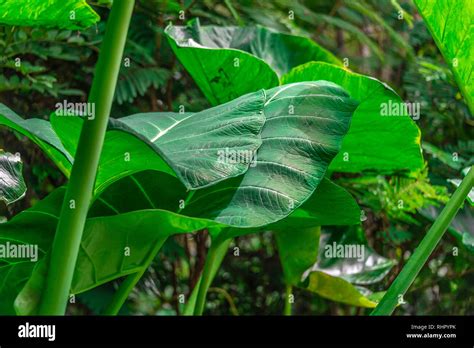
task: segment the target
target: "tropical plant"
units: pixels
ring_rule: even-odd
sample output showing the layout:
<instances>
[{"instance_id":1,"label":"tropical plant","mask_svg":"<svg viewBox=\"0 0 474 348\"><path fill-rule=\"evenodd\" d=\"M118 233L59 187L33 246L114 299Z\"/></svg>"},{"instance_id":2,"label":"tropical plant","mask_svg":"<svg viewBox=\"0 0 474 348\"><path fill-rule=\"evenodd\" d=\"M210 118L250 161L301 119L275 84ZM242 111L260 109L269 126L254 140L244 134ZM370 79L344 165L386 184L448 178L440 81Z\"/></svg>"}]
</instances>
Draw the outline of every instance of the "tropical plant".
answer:
<instances>
[{"instance_id":1,"label":"tropical plant","mask_svg":"<svg viewBox=\"0 0 474 348\"><path fill-rule=\"evenodd\" d=\"M469 171L400 275L387 292L370 293L365 287L383 280L395 263L370 247L359 226L364 213L351 195L356 185L369 188L375 177L389 176L403 185L425 180L412 194L429 195L398 212L397 217L411 222L409 215L428 202L446 202L444 193L427 185L419 131L408 110L400 110L394 118L384 114L382 109L402 104L402 99L391 87L375 78L350 71L337 57L310 39L259 26L202 26L197 18L182 26L168 25L164 33L173 52L191 76L212 107L194 113L181 106L178 112L146 112L119 118L110 117L114 98L121 104L162 86L172 74L155 66L157 62L151 54L134 46L141 66L128 70L128 62L122 58L135 1L115 0L110 10L88 101L96 111L83 118L72 105L68 115L53 109L48 120L22 118L5 105L0 104L0 123L34 142L68 179L67 186L58 188L38 203L0 226L0 240L39 246L38 263L0 258L0 274L2 278L0 312L7 314L64 314L69 297L90 291L115 279L124 278L103 314L117 314L131 292L169 238L174 235L208 230L211 241L203 270L186 304L184 313L200 315L204 312L207 292L234 238L269 231L275 235L289 298L295 286L337 302L375 309L374 314L390 314L437 244L473 185L474 171ZM0 5L0 23L11 26L51 27L74 30L94 25L100 18L84 0L69 0L64 7L56 0L23 2L8 1ZM7 154L2 172L1 199L8 203L20 198L25 190L18 158ZM330 243L363 246L368 253L359 260L332 260L321 251ZM430 27L444 55L456 60L455 40L447 41ZM465 66L454 75L463 93L470 93ZM401 46L404 41L389 26L384 27ZM360 35L354 28L324 17L330 24L347 28ZM427 18L441 7L427 10L418 4ZM350 8L367 13L358 1ZM287 300L284 313L291 314L291 303ZM380 17L371 15L373 22L384 23ZM471 97L463 95L472 111ZM343 232L334 226L352 226ZM341 272L355 265L356 272ZM28 11L15 11L20 5ZM457 29L447 26L448 34ZM410 58L414 54L405 46ZM371 42L362 39L376 51Z\"/></svg>"}]
</instances>

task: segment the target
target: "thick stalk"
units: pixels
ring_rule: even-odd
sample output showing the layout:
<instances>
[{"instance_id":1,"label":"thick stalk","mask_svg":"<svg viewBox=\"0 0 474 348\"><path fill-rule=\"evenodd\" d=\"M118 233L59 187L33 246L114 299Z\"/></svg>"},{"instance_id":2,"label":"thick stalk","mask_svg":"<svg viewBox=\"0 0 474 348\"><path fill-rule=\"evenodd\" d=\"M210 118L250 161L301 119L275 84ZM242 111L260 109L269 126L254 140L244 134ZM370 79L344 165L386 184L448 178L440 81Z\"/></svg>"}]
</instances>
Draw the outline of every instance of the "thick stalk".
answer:
<instances>
[{"instance_id":1,"label":"thick stalk","mask_svg":"<svg viewBox=\"0 0 474 348\"><path fill-rule=\"evenodd\" d=\"M122 282L119 288L113 297L111 301L104 311L103 315L117 315L133 289L146 271L165 242L167 238L156 241L154 249L150 253L144 263L143 268L139 271L135 273L128 275L126 279Z\"/></svg>"},{"instance_id":2,"label":"thick stalk","mask_svg":"<svg viewBox=\"0 0 474 348\"><path fill-rule=\"evenodd\" d=\"M86 120L82 129L72 170L62 208L61 214L53 244L45 290L39 313L43 315L63 315L65 311L86 218L91 201L100 156L119 72L129 25L134 5L134 0L115 0L109 17L89 98L89 102L95 105L95 118L91 120Z\"/></svg>"},{"instance_id":3,"label":"thick stalk","mask_svg":"<svg viewBox=\"0 0 474 348\"><path fill-rule=\"evenodd\" d=\"M288 284L286 285L285 304L283 314L283 315L287 316L291 316L292 314L292 302L290 302L290 297L292 294L292 285Z\"/></svg>"},{"instance_id":4,"label":"thick stalk","mask_svg":"<svg viewBox=\"0 0 474 348\"><path fill-rule=\"evenodd\" d=\"M403 297L410 286L434 250L474 184L474 165L456 190L417 248L400 273L391 285L387 292L374 310L370 315L391 315L399 302Z\"/></svg>"},{"instance_id":5,"label":"thick stalk","mask_svg":"<svg viewBox=\"0 0 474 348\"><path fill-rule=\"evenodd\" d=\"M207 292L212 281L228 249L230 243L232 239L221 240L217 238L212 241L211 247L210 247L206 258L206 262L199 283L195 286L199 286L196 299L194 311L194 315L202 315L204 310Z\"/></svg>"}]
</instances>

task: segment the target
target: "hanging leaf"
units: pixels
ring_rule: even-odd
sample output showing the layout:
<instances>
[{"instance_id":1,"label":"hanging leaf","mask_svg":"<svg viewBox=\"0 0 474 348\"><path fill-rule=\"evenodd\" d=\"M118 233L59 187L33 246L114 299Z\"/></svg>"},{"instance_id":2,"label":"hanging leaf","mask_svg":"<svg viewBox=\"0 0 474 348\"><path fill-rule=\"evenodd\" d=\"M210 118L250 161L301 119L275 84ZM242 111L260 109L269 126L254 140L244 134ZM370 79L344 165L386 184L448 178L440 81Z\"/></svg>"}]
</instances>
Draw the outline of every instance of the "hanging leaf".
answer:
<instances>
[{"instance_id":1,"label":"hanging leaf","mask_svg":"<svg viewBox=\"0 0 474 348\"><path fill-rule=\"evenodd\" d=\"M49 28L57 28L75 30L84 29L91 26L101 19L98 15L84 0L3 0L0 4L0 24L4 24L12 26L39 26Z\"/></svg>"},{"instance_id":2,"label":"hanging leaf","mask_svg":"<svg viewBox=\"0 0 474 348\"><path fill-rule=\"evenodd\" d=\"M349 125L352 113L357 105L341 88L331 83L320 82L290 84L266 91L249 94L221 106L188 116L152 114L140 114L113 121L112 127L130 132L147 141L168 160L182 181L189 188L199 188L232 177L241 176L232 181L233 195L217 194L220 206L224 208L213 219L231 226L246 227L262 226L284 218L308 199L321 181L329 164L338 151ZM223 186L228 190L227 182L217 187L217 193ZM197 193L195 199L208 193ZM247 123L254 118L254 124ZM250 209L251 215L245 212Z\"/></svg>"},{"instance_id":3,"label":"hanging leaf","mask_svg":"<svg viewBox=\"0 0 474 348\"><path fill-rule=\"evenodd\" d=\"M100 194L108 185L125 176L144 170L159 170L178 177L190 189L202 188L239 175L241 183L219 218L221 222L231 225L252 227L274 222L288 215L312 194L322 178L328 165L337 152L348 127L352 113L357 105L339 86L324 82L312 82L292 84L246 95L226 104L193 114L163 113L139 114L111 121L110 129L107 133L97 175L95 194ZM70 164L62 165L64 158L74 157L83 121L80 117L51 116L52 129L46 121L34 120L24 120L4 107L9 118L3 118L4 124L23 133L45 148L57 164L70 168ZM242 205L252 205L258 215L240 220ZM42 124L42 128L32 126L36 123Z\"/></svg>"}]
</instances>

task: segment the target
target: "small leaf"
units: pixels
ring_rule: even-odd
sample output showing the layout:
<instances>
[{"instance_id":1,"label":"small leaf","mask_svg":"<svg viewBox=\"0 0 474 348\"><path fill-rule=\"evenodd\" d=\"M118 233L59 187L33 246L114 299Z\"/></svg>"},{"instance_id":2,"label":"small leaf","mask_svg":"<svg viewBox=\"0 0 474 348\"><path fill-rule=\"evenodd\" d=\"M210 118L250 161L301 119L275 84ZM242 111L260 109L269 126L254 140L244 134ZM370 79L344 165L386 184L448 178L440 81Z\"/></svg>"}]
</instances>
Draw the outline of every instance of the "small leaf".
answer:
<instances>
[{"instance_id":1,"label":"small leaf","mask_svg":"<svg viewBox=\"0 0 474 348\"><path fill-rule=\"evenodd\" d=\"M314 271L309 274L308 279L308 285L304 288L317 294L322 297L333 301L347 304L360 307L371 308L376 308L377 303L369 299L365 296L355 287L352 284L341 278L335 277L321 271Z\"/></svg>"},{"instance_id":2,"label":"small leaf","mask_svg":"<svg viewBox=\"0 0 474 348\"><path fill-rule=\"evenodd\" d=\"M19 200L24 197L27 188L22 175L22 171L23 165L19 154L6 153L0 150L0 201L4 201L7 205Z\"/></svg>"}]
</instances>

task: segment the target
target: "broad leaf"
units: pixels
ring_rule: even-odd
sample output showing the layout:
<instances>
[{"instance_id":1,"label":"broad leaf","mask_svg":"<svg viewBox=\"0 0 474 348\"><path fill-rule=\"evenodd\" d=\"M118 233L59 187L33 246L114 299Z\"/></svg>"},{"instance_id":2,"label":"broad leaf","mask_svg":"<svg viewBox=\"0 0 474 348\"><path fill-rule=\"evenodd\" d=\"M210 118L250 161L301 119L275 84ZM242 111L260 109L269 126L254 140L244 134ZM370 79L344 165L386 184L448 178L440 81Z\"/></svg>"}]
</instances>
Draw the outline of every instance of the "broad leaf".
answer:
<instances>
[{"instance_id":1,"label":"broad leaf","mask_svg":"<svg viewBox=\"0 0 474 348\"><path fill-rule=\"evenodd\" d=\"M461 91L472 114L474 114L474 79L473 75L474 65L473 59L474 53L474 2L470 0L458 0L454 1L448 0L414 0L416 5L434 39L436 44L454 73L455 79Z\"/></svg>"},{"instance_id":2,"label":"broad leaf","mask_svg":"<svg viewBox=\"0 0 474 348\"><path fill-rule=\"evenodd\" d=\"M273 222L284 217L305 201L314 191L324 174L328 164L336 154L349 124L352 112L357 106L340 87L323 82L314 82L288 85L246 95L226 104L193 114L152 113L135 115L111 121L111 130L107 132L98 172L95 191L97 195L113 182L127 175L144 170L160 170L169 174L175 173L189 190L211 185L229 178L241 176L242 181L231 203L223 213L220 221L232 225L249 227ZM51 116L54 132L46 121L36 120L24 120L5 108L3 123L27 135L49 153L51 158L69 174L70 163L63 164L65 158L69 159L75 153L82 124L83 120L77 117ZM243 204L258 206L258 211L266 220L245 219L240 223L238 213ZM261 204L268 204L271 208L264 208ZM54 131L58 134L62 142L60 143ZM140 139L134 139L127 131ZM33 127L37 122L41 127Z\"/></svg>"},{"instance_id":3,"label":"broad leaf","mask_svg":"<svg viewBox=\"0 0 474 348\"><path fill-rule=\"evenodd\" d=\"M23 198L26 192L26 186L22 174L23 165L19 154L6 153L0 150L0 201L4 201L7 205Z\"/></svg>"},{"instance_id":4,"label":"broad leaf","mask_svg":"<svg viewBox=\"0 0 474 348\"><path fill-rule=\"evenodd\" d=\"M331 83L320 81L286 85L263 92L253 93L213 109L182 118L166 128L161 124L168 118L163 119L160 114L136 115L114 121L113 125L147 140L160 151L188 187L195 188L240 174L244 174L231 182L232 196L219 193L224 188L228 194L229 183L225 182L210 191L198 191L194 199L214 193L220 208L213 217L217 221L234 227L258 227L281 220L306 201L312 194L324 176L328 165L338 152L343 138L347 132L353 111L357 105L340 87ZM241 110L246 110L255 119L256 125L250 129L249 124L240 122L240 113L235 121L235 102ZM230 109L231 122L218 121L229 114L213 111ZM264 96L264 103L259 99L260 94Z\"/></svg>"},{"instance_id":5,"label":"broad leaf","mask_svg":"<svg viewBox=\"0 0 474 348\"><path fill-rule=\"evenodd\" d=\"M181 211L181 201L186 201L186 189L176 178L161 172L148 172L133 174L118 181L109 187L93 204L86 226L73 282L73 293L79 293L98 286L103 283L138 271L145 266L144 261L157 243L165 241L159 238L182 232L192 232L204 228L209 228L213 238L220 236L219 229L228 227L211 220L192 217L163 210ZM0 238L10 238L13 234L20 238L21 244L40 244L40 259L44 257L52 242L65 189L61 187L34 207L17 216L9 222L0 226ZM349 194L341 188L325 179L313 195L321 200L307 206L305 213L300 215L314 216L314 223L319 224L325 221L331 225L351 218L353 223L358 219L357 209L351 214L346 211L341 211L339 216L335 213L330 214L332 221L327 218L320 220L330 209L329 203L339 204L344 207L357 206ZM17 300L17 308L20 313L31 313L38 301L43 284L38 278L44 278L44 266L38 265L31 280ZM34 264L30 263L30 267L24 271L23 281L10 290L10 299L18 293L33 270ZM258 232L259 229L242 229L240 233ZM130 257L125 257L125 248L130 247ZM0 296L7 296L4 292L0 291ZM340 201L336 202L333 197L339 197Z\"/></svg>"},{"instance_id":6,"label":"broad leaf","mask_svg":"<svg viewBox=\"0 0 474 348\"><path fill-rule=\"evenodd\" d=\"M390 172L404 170L412 171L423 168L423 159L420 146L420 130L406 112L401 107L402 100L389 86L371 77L360 75L330 64L312 62L296 68L282 78L282 83L292 83L302 81L326 80L336 83L348 91L353 98L357 99L360 103L355 111L349 132L344 139L341 150L330 166L331 170L341 172L358 172L366 170L372 170ZM383 115L386 110L388 115Z\"/></svg>"},{"instance_id":7,"label":"broad leaf","mask_svg":"<svg viewBox=\"0 0 474 348\"><path fill-rule=\"evenodd\" d=\"M362 290L356 287L342 278L335 277L321 271L314 271L309 274L307 281L306 289L317 294L322 297L337 302L344 303L349 305L367 308L375 308L378 303L371 299L368 295L364 295Z\"/></svg>"},{"instance_id":8,"label":"broad leaf","mask_svg":"<svg viewBox=\"0 0 474 348\"><path fill-rule=\"evenodd\" d=\"M336 64L341 64L331 53L307 38L276 32L260 26L250 27L233 27L201 26L198 20L193 20L186 27L169 25L165 31L171 46L178 58L194 79L212 105L217 105L262 88L266 89L279 85L278 78L288 72L291 68L310 61L324 61Z\"/></svg>"},{"instance_id":9,"label":"broad leaf","mask_svg":"<svg viewBox=\"0 0 474 348\"><path fill-rule=\"evenodd\" d=\"M0 4L0 24L4 24L12 26L40 26L50 28L54 27L73 30L81 29L89 27L101 19L91 7L87 4L85 0L3 0Z\"/></svg>"}]
</instances>

